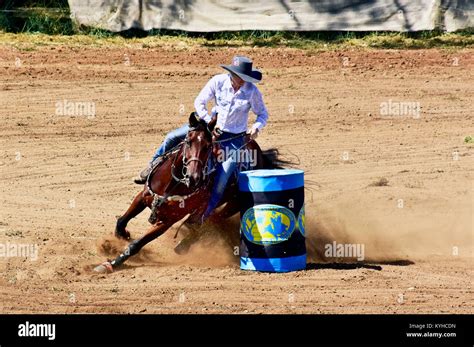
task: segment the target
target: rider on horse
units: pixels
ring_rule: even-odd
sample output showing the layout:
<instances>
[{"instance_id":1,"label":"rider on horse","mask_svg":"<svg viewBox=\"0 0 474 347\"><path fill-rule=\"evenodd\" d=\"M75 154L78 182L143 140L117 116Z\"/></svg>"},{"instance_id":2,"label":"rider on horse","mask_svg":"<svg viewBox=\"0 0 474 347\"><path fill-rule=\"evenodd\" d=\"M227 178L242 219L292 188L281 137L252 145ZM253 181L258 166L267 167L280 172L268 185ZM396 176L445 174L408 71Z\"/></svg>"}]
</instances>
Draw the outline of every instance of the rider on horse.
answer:
<instances>
[{"instance_id":1,"label":"rider on horse","mask_svg":"<svg viewBox=\"0 0 474 347\"><path fill-rule=\"evenodd\" d=\"M215 114L217 117L217 122L213 133L219 141L222 150L234 152L244 146L244 136L238 136L247 133L249 111L251 110L257 115L257 119L248 132L252 140L256 138L258 134L266 124L268 115L261 93L255 84L262 80L262 72L252 68L252 62L249 58L242 56L235 56L231 65L219 65L230 73L219 74L211 78L196 98L194 104L198 117L209 123ZM228 180L236 170L238 166L238 159L234 154L226 157L218 164L211 197L207 208L203 216L204 221L218 205L224 193ZM139 177L133 181L138 184L144 184L153 166L158 164L162 155L183 141L189 130L189 125L187 124L167 134L162 144L157 150L147 168L140 173ZM207 108L207 103L212 99L216 102L210 114Z\"/></svg>"}]
</instances>

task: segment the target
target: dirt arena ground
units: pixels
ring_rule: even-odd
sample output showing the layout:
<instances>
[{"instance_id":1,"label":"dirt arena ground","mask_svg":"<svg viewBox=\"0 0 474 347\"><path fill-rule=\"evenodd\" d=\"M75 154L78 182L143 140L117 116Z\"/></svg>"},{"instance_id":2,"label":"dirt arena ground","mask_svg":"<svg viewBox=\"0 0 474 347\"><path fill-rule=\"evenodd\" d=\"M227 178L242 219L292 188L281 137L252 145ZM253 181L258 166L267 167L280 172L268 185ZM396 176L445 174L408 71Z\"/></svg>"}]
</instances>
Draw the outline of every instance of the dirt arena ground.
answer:
<instances>
[{"instance_id":1,"label":"dirt arena ground","mask_svg":"<svg viewBox=\"0 0 474 347\"><path fill-rule=\"evenodd\" d=\"M37 244L38 258L4 257L0 259L0 311L10 313L433 313L473 313L473 144L464 143L465 136L474 135L474 50L350 50L319 52L267 48L219 49L178 46L157 49L134 47L83 47L63 45L41 45L31 50L0 45L0 243ZM167 132L185 122L199 90L212 75L223 71L217 64L228 63L236 52L251 56L265 74L260 86L270 113L269 125L258 139L263 148L277 146L286 158L298 161L308 180L306 195L308 270L283 275L240 271L232 246L219 237L205 239L184 256L174 255L173 248L177 241L172 230L145 248L143 254L119 271L109 275L94 275L90 268L106 259L101 246L112 237L116 216L124 212L139 189L130 179L144 166ZM326 258L323 246L331 242L364 244L365 260ZM57 115L57 102L95 102L95 117ZM420 114L381 115L381 103L419 102ZM139 236L147 226L148 212L130 223L131 236Z\"/></svg>"}]
</instances>

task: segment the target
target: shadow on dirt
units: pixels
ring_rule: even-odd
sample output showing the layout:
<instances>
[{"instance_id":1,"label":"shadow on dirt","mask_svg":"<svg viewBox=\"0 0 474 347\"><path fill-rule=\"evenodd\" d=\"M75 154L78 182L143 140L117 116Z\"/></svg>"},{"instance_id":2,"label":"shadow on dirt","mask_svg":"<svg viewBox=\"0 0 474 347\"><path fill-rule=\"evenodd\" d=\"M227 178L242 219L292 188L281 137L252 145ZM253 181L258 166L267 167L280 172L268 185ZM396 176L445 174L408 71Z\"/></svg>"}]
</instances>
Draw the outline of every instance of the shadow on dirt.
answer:
<instances>
[{"instance_id":1,"label":"shadow on dirt","mask_svg":"<svg viewBox=\"0 0 474 347\"><path fill-rule=\"evenodd\" d=\"M390 261L381 261L373 262L369 261L365 262L341 263L334 262L330 263L308 263L306 269L307 270L316 270L327 269L344 270L367 269L379 271L383 269L381 265L403 266L407 266L415 264L413 261L407 260L392 260Z\"/></svg>"}]
</instances>

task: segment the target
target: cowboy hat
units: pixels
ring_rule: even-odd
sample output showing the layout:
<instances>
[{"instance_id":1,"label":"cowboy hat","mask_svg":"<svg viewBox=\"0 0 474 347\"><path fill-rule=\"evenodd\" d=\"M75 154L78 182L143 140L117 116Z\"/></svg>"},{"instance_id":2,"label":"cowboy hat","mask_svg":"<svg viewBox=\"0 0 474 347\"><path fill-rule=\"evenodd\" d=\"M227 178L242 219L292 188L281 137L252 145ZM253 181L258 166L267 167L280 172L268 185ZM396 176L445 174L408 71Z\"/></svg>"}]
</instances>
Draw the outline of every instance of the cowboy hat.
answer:
<instances>
[{"instance_id":1,"label":"cowboy hat","mask_svg":"<svg viewBox=\"0 0 474 347\"><path fill-rule=\"evenodd\" d=\"M242 56L234 56L233 60L231 65L225 65L221 64L220 66L230 72L235 74L243 80L247 82L256 83L260 82L262 78L262 73L258 70L252 68L252 62L249 58Z\"/></svg>"}]
</instances>

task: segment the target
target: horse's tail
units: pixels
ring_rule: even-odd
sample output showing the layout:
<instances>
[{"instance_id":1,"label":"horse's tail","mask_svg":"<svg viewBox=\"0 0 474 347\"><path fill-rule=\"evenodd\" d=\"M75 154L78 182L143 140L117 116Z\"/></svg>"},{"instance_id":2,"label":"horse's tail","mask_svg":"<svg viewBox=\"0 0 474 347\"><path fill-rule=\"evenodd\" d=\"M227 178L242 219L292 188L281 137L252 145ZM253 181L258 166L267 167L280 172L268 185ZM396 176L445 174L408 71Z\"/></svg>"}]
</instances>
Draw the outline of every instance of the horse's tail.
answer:
<instances>
[{"instance_id":1,"label":"horse's tail","mask_svg":"<svg viewBox=\"0 0 474 347\"><path fill-rule=\"evenodd\" d=\"M271 148L263 151L262 152L263 169L282 169L286 167L294 164L293 162L279 158L280 153L278 149L276 148Z\"/></svg>"}]
</instances>

